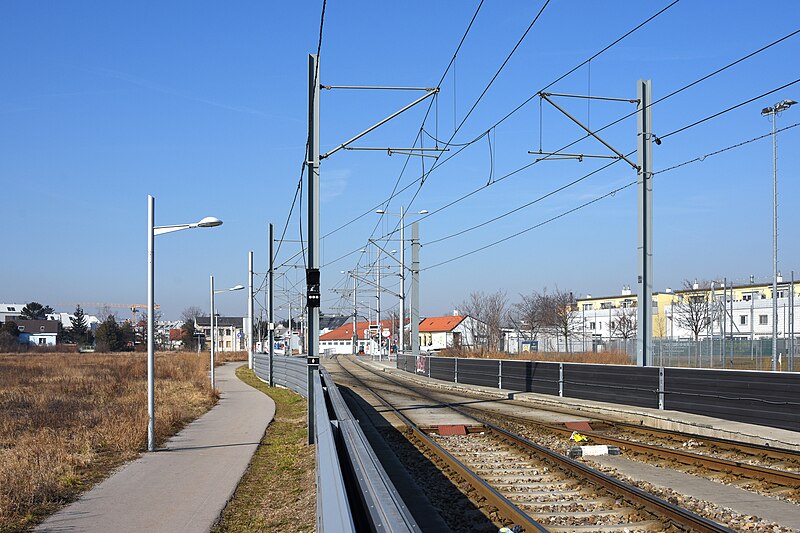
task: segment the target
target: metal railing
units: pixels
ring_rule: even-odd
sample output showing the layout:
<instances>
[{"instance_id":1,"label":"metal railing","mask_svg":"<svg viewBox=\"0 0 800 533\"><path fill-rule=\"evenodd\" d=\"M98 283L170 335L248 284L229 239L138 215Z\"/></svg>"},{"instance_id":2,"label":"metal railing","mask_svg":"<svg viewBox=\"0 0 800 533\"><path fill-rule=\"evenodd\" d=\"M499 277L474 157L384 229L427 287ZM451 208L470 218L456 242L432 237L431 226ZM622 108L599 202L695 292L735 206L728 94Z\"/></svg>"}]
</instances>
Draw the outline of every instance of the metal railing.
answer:
<instances>
[{"instance_id":1,"label":"metal railing","mask_svg":"<svg viewBox=\"0 0 800 533\"><path fill-rule=\"evenodd\" d=\"M305 357L274 356L273 382L277 385L288 388L306 398L308 397L307 380L307 365ZM254 356L254 370L257 376L264 382L269 383L269 358L268 354L256 353Z\"/></svg>"},{"instance_id":2,"label":"metal railing","mask_svg":"<svg viewBox=\"0 0 800 533\"><path fill-rule=\"evenodd\" d=\"M364 529L400 533L420 530L371 447L357 420L351 413L334 382L325 369L313 374L316 458L317 494L317 531L353 532ZM273 382L307 397L307 364L305 358L273 356ZM262 381L269 382L269 357L265 354L254 354L254 371Z\"/></svg>"}]
</instances>

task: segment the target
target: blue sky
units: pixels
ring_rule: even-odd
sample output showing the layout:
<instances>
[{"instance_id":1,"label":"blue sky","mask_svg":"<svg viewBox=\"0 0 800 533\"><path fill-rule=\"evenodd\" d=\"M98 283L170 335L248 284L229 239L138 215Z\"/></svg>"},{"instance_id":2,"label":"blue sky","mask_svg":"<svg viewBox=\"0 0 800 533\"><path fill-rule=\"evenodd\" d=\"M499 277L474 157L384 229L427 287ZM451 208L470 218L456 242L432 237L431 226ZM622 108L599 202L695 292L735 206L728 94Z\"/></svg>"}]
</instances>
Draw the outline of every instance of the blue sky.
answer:
<instances>
[{"instance_id":1,"label":"blue sky","mask_svg":"<svg viewBox=\"0 0 800 533\"><path fill-rule=\"evenodd\" d=\"M38 301L69 311L71 302L143 303L146 298L146 196L156 196L156 224L188 223L210 214L226 222L219 228L159 236L156 251L157 300L167 317L177 318L186 306L208 307L208 276L213 273L220 288L246 282L248 250L254 250L258 272L266 271L267 225L272 221L280 235L296 190L306 138L307 54L316 51L321 3L317 2L6 2L0 3L0 168L6 235L12 235L0 271L0 302ZM679 286L684 278L768 279L771 271L772 147L769 137L659 175L654 178L654 290ZM581 294L615 294L624 285L635 285L636 189L628 189L492 248L422 272L421 312L428 315L447 313L472 291L506 290L510 296L554 286ZM554 92L635 98L636 79L652 79L655 100L800 28L800 6L794 2L695 2L684 0L548 90ZM434 211L457 198L533 161L527 150L556 150L582 136L577 126L535 98L493 130L491 147L485 136L430 173L412 204L422 161L383 153L340 151L321 164L323 235L376 207ZM322 84L435 86L441 78L478 2L329 2L327 6L321 55ZM452 141L461 144L475 139L528 98L669 3L552 1ZM607 164L606 160L540 162L420 221L423 269L530 227L635 179L634 171L618 163L552 196L482 228L437 243L431 242L511 210ZM539 10L543 2L485 2L425 123L426 132L447 141ZM653 107L654 132L660 136L797 79L800 35L795 36ZM656 172L769 132L772 124L758 112L784 98L800 100L800 82L666 139L652 150ZM409 102L417 92L322 91L321 142L323 153ZM784 275L800 266L796 241L800 126L778 134L780 261ZM345 284L341 272L365 263L358 253L336 260L392 228L376 214L368 214L325 238L322 244L324 310L336 308L336 296L327 289ZM413 145L428 107L423 103L356 144L377 147ZM631 103L559 100L576 117L597 129L635 110ZM636 148L634 117L602 131L605 139L626 154ZM218 309L227 314L245 313L245 293L219 296ZM778 128L800 122L799 105L778 117ZM569 150L602 155L604 147L586 139ZM300 239L298 206L287 229L286 239ZM287 288L302 279L301 269L293 268L278 283ZM277 260L282 263L300 248L286 241ZM396 184L409 188L385 204Z\"/></svg>"}]
</instances>

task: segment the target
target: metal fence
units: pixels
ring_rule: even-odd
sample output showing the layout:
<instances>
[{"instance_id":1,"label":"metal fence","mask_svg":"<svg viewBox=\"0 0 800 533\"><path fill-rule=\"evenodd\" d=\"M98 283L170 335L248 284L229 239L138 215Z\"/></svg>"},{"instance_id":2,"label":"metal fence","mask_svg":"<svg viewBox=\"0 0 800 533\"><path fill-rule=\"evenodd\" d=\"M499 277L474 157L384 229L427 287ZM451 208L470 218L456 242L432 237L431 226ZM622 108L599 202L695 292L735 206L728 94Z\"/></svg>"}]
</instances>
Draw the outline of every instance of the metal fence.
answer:
<instances>
[{"instance_id":1,"label":"metal fence","mask_svg":"<svg viewBox=\"0 0 800 533\"><path fill-rule=\"evenodd\" d=\"M653 338L653 365L658 366L754 370L772 370L772 339L758 339L726 338L701 338L697 340L660 338ZM796 357L791 355L792 348L796 348L798 344L797 340L792 344L790 339L784 338L777 341L777 359L776 366L778 370L792 371L800 369L796 365L800 364ZM636 339L603 341L594 341L593 351L613 351L627 353L635 363L637 348Z\"/></svg>"},{"instance_id":2,"label":"metal fence","mask_svg":"<svg viewBox=\"0 0 800 533\"><path fill-rule=\"evenodd\" d=\"M674 410L796 431L800 431L800 374L791 372L770 372L739 370L694 369L686 368L568 363L399 355L396 368L412 373L446 381L498 388L515 391L537 393L643 407Z\"/></svg>"},{"instance_id":3,"label":"metal fence","mask_svg":"<svg viewBox=\"0 0 800 533\"><path fill-rule=\"evenodd\" d=\"M275 384L288 388L306 398L308 397L307 376L307 363L305 357L273 356L274 369L273 370L273 379ZM253 363L254 370L257 376L263 381L269 383L269 354L255 353Z\"/></svg>"}]
</instances>

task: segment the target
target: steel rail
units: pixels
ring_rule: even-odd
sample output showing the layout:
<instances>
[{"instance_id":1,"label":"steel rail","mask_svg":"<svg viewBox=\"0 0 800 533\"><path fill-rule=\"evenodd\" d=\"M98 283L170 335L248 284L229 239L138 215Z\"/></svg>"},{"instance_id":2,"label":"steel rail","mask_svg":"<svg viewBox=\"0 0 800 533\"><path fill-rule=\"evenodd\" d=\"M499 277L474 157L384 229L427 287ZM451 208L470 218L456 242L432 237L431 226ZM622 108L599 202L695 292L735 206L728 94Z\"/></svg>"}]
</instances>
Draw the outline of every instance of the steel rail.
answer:
<instances>
[{"instance_id":1,"label":"steel rail","mask_svg":"<svg viewBox=\"0 0 800 533\"><path fill-rule=\"evenodd\" d=\"M606 435L601 432L592 430L580 430L581 434L590 437L598 443L611 444L638 452L668 458L687 465L700 465L713 471L726 472L743 476L749 479L759 479L785 486L800 487L800 473L785 471L711 456L647 443L643 443ZM503 413L492 413L492 415L543 428L550 431L568 435L572 434L573 430L560 426L541 422L527 418ZM703 438L696 435L684 434L693 438ZM474 407L467 407L467 409L480 410ZM669 435L670 433L663 430L659 430ZM641 429L642 433L650 430Z\"/></svg>"},{"instance_id":2,"label":"steel rail","mask_svg":"<svg viewBox=\"0 0 800 533\"><path fill-rule=\"evenodd\" d=\"M490 503L496 507L506 518L523 527L525 531L536 531L547 532L546 528L537 522L526 513L492 487L485 481L431 438L418 426L389 402L385 398L339 362L338 357L334 357L336 361L342 369L369 391L388 409L401 420L428 450L463 478Z\"/></svg>"},{"instance_id":3,"label":"steel rail","mask_svg":"<svg viewBox=\"0 0 800 533\"><path fill-rule=\"evenodd\" d=\"M642 433L646 432L664 437L696 438L728 448L735 448L745 453L749 453L755 455L767 455L774 459L783 460L788 460L800 462L800 451L782 448L777 448L767 445L743 442L717 437L689 433L682 431L648 427L643 427L639 425L623 422L604 421L610 426L630 431Z\"/></svg>"},{"instance_id":4,"label":"steel rail","mask_svg":"<svg viewBox=\"0 0 800 533\"><path fill-rule=\"evenodd\" d=\"M665 517L682 526L695 531L710 532L733 532L729 528L694 513L617 479L602 473L582 463L516 435L485 420L470 414L450 403L443 404L455 411L489 428L494 432L506 438L529 450L543 455L562 468L589 479L597 484L640 504L656 514ZM410 388L425 398L431 401L442 403L428 394L376 371L358 362L360 367L395 384L403 387Z\"/></svg>"}]
</instances>

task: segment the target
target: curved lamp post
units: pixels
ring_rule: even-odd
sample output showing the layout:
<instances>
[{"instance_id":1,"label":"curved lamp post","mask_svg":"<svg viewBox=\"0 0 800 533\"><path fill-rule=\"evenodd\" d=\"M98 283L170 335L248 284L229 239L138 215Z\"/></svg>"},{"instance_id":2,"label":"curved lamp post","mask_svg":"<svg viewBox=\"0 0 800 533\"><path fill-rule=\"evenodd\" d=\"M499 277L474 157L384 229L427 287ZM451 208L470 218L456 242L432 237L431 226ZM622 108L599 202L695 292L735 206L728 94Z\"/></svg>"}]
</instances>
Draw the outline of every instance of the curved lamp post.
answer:
<instances>
[{"instance_id":1,"label":"curved lamp post","mask_svg":"<svg viewBox=\"0 0 800 533\"><path fill-rule=\"evenodd\" d=\"M215 300L214 295L218 293L242 290L246 287L242 285L238 285L229 288L216 290L214 288L214 278L212 274L210 277L210 331L211 335L210 358L211 367L210 368L210 382L212 390L215 386L215 347L216 343L215 326Z\"/></svg>"},{"instance_id":2,"label":"curved lamp post","mask_svg":"<svg viewBox=\"0 0 800 533\"><path fill-rule=\"evenodd\" d=\"M148 346L147 365L148 426L148 451L155 451L154 374L154 317L153 313L154 307L154 240L155 236L173 232L201 227L214 227L222 224L222 220L212 217L206 217L195 223L161 226L155 226L155 198L148 194L148 283L147 306L147 342Z\"/></svg>"}]
</instances>

